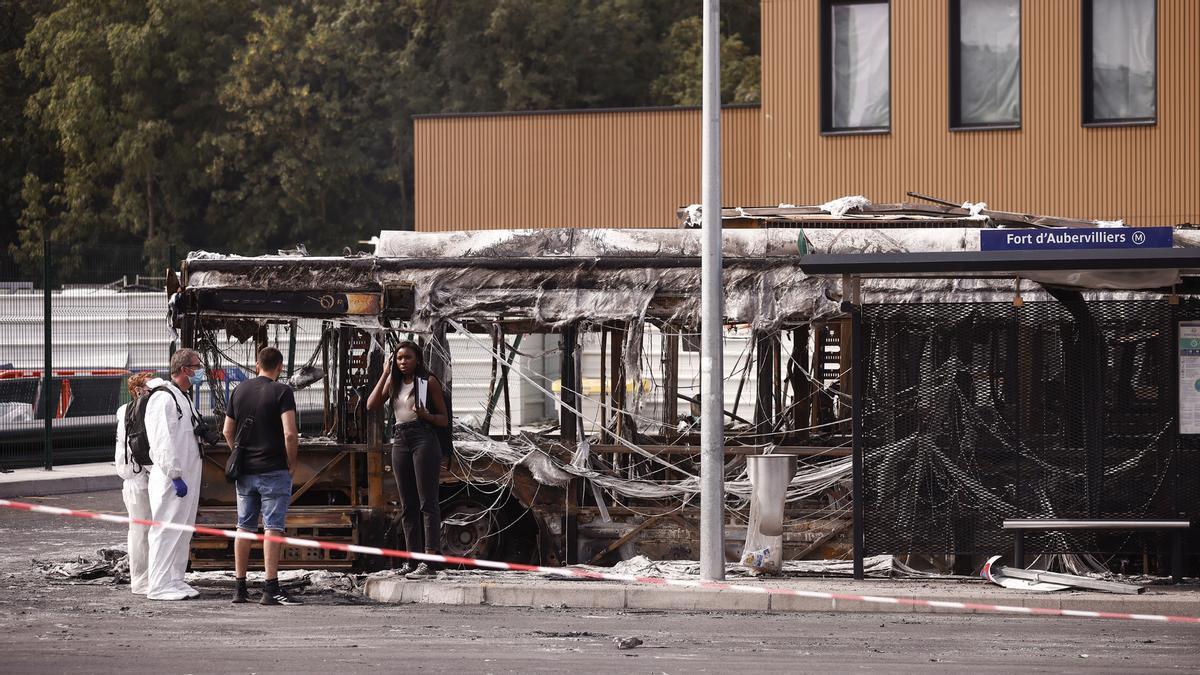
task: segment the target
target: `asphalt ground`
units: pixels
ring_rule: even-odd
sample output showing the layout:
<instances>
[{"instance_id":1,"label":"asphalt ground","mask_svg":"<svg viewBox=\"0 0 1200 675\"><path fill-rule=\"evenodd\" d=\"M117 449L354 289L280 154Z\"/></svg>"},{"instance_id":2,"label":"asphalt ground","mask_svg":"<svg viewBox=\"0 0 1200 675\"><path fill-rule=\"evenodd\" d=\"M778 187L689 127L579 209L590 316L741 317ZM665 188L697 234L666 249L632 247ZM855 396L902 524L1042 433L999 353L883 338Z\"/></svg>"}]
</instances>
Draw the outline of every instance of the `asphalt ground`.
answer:
<instances>
[{"instance_id":1,"label":"asphalt ground","mask_svg":"<svg viewBox=\"0 0 1200 675\"><path fill-rule=\"evenodd\" d=\"M1200 631L1195 626L995 615L715 612L384 604L346 593L304 594L304 606L230 605L228 587L201 584L199 600L159 604L131 594L126 585L49 582L31 560L67 560L124 544L123 528L96 522L0 509L0 629L5 637L0 659L0 672L350 672L380 671L481 673L492 672L842 672L859 670L977 672L1045 671L1172 672L1200 670ZM121 512L118 491L32 499L37 502L80 509ZM614 639L636 638L643 643L631 649L619 649Z\"/></svg>"}]
</instances>

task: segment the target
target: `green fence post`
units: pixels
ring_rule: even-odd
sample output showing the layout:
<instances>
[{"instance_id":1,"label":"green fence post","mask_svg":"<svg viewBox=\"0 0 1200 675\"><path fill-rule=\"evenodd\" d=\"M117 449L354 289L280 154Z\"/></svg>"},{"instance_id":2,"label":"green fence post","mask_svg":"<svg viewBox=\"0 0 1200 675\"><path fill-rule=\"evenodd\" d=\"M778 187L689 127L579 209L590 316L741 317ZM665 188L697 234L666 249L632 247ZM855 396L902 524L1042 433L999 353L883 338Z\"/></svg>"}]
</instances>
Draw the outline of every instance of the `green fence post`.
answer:
<instances>
[{"instance_id":1,"label":"green fence post","mask_svg":"<svg viewBox=\"0 0 1200 675\"><path fill-rule=\"evenodd\" d=\"M52 390L52 304L50 270L50 242L48 228L44 226L43 231L43 286L44 306L43 310L44 336L44 386L44 468L48 471L53 470L52 449L52 439L53 419L56 408L53 401Z\"/></svg>"}]
</instances>

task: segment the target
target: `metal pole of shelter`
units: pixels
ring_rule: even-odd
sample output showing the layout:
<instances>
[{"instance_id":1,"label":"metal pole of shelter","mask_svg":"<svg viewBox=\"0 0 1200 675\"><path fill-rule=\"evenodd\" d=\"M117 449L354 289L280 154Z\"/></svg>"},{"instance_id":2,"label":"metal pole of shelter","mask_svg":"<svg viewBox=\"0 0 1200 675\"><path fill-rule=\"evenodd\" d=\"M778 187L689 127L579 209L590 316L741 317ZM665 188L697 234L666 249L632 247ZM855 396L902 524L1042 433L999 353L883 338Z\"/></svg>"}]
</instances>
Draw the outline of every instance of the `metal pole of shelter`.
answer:
<instances>
[{"instance_id":1,"label":"metal pole of shelter","mask_svg":"<svg viewBox=\"0 0 1200 675\"><path fill-rule=\"evenodd\" d=\"M852 500L853 522L852 527L853 577L860 580L864 578L865 530L863 494L864 472L863 423L864 381L861 291L861 278L848 276L843 278L843 297L848 298L852 315L851 347L852 415Z\"/></svg>"},{"instance_id":2,"label":"metal pole of shelter","mask_svg":"<svg viewBox=\"0 0 1200 675\"><path fill-rule=\"evenodd\" d=\"M724 530L723 359L723 306L721 206L720 85L720 43L719 0L703 0L702 188L702 223L701 388L701 499L700 574L702 579L711 581L722 580L725 576Z\"/></svg>"}]
</instances>

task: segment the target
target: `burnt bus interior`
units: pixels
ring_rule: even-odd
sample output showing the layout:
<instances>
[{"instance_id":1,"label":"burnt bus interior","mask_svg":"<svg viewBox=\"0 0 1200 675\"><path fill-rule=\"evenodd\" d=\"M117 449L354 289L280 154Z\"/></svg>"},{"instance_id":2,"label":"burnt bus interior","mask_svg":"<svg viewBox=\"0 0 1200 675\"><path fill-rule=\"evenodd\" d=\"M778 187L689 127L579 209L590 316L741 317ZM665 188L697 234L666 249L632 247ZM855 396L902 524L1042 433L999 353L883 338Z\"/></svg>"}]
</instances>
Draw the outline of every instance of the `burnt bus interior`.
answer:
<instances>
[{"instance_id":1,"label":"burnt bus interior","mask_svg":"<svg viewBox=\"0 0 1200 675\"><path fill-rule=\"evenodd\" d=\"M303 434L288 535L402 549L385 412L367 413L364 403L396 341L411 337L423 344L430 367L452 395L456 452L442 473L443 550L450 555L546 564L610 564L641 554L653 559L697 559L699 544L699 392L693 385L699 326L699 236L686 227L675 230L384 233L374 255L334 257L192 255L183 266L171 311L182 345L199 349L212 374L235 351L248 361L281 330L294 334L297 321L319 322L317 350L299 358L293 386L322 381L318 429ZM1012 536L999 528L1004 518L1070 517L1197 518L1200 442L1178 432L1175 348L1179 322L1200 317L1200 305L1162 292L1086 292L1085 313L1035 285L1013 279L867 279L861 313L863 481L861 500L866 554L887 553L933 570L970 574L987 555L1008 553ZM746 455L776 453L798 458L785 509L784 560L851 557L852 324L839 280L803 274L797 264L801 251L921 250L930 245L958 246L981 226L1037 227L1093 224L997 213L984 222L948 208L877 205L837 217L810 207L727 210L724 248L726 559L738 560L750 510ZM1161 533L1049 533L1030 538L1032 553L1082 555L1093 569L1160 573L1170 552ZM221 474L227 449L208 446L198 523L235 527L235 494ZM284 548L284 567L371 569L390 562L324 551ZM233 558L228 540L194 538L192 566L225 569ZM1194 570L1200 549L1194 527L1185 540L1186 564ZM531 392L542 417L518 414Z\"/></svg>"},{"instance_id":2,"label":"burnt bus interior","mask_svg":"<svg viewBox=\"0 0 1200 675\"><path fill-rule=\"evenodd\" d=\"M665 293L650 302L641 321L571 321L560 327L498 313L438 322L427 332L411 327L415 296L411 287L271 290L187 288L187 273L222 266L219 261L190 260L184 270L184 288L175 309L182 345L198 349L212 374L229 363L230 342L244 341L239 362L248 363L278 327L291 328L296 318L322 319L321 339L313 365L328 377L320 432L303 434L288 535L402 548L395 484L391 476L389 434L384 411L366 412L364 400L381 373L384 356L400 338L415 337L426 347L427 359L454 395L469 385L455 376L446 333L460 331L492 353L482 429L501 427L503 433L483 434L456 421L456 453L442 473L443 549L447 554L556 565L578 563L609 564L640 553L656 559L695 558L698 554L699 399L679 387L680 356L697 358L697 328L671 322L685 293ZM774 330L741 329L746 347L737 364L739 379L729 382L734 402L728 411L727 472L734 479L744 472L745 455L768 451L793 454L814 467L849 456L844 317L784 325ZM848 494L842 469L827 479L828 488L789 501L787 540L797 548L795 557L841 555L847 551ZM514 360L523 345L535 345L557 363L557 383L543 382L557 414L537 429L512 428ZM236 527L236 496L222 474L227 448L207 445L199 522L213 527ZM285 547L284 566L369 569L381 562L328 551ZM192 546L194 568L228 567L232 549L228 541L198 537ZM740 493L731 493L730 560L741 554L737 526L745 527L749 487L743 474ZM632 399L649 385L633 385L648 358L653 360L654 405L636 405ZM585 379L580 364L585 344L599 351L599 372ZM545 456L498 462L497 446L536 450ZM261 266L322 266L323 260L259 261ZM583 419L584 379L589 381L593 419ZM381 328L352 326L362 317L378 318ZM581 476L554 469L575 462ZM580 441L586 439L586 459L579 459ZM378 261L348 260L351 265Z\"/></svg>"}]
</instances>

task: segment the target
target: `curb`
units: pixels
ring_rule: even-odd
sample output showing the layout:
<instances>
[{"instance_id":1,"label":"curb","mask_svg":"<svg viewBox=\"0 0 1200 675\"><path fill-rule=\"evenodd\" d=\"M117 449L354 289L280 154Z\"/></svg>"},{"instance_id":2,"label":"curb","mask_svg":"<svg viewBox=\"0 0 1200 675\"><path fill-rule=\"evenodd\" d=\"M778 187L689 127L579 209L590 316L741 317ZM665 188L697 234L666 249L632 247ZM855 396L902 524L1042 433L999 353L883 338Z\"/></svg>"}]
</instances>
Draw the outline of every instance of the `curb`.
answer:
<instances>
[{"instance_id":1,"label":"curb","mask_svg":"<svg viewBox=\"0 0 1200 675\"><path fill-rule=\"evenodd\" d=\"M7 499L15 497L35 497L121 489L122 479L114 474L93 476L67 476L6 482L0 482L0 499Z\"/></svg>"},{"instance_id":2,"label":"curb","mask_svg":"<svg viewBox=\"0 0 1200 675\"><path fill-rule=\"evenodd\" d=\"M415 581L392 579L368 579L363 589L366 596L379 602L398 604L485 605L510 607L744 612L838 612L912 614L942 613L957 614L996 614L967 608L927 607L769 594L743 593L728 590L667 588L600 582L500 583L493 582ZM1196 616L1200 616L1200 599L1191 594L1187 596L1158 595L1121 598L1089 593L1069 596L1045 594L1004 596L1005 604L1016 606ZM979 602L979 596L957 593L921 594L907 592L893 595L953 602Z\"/></svg>"}]
</instances>

